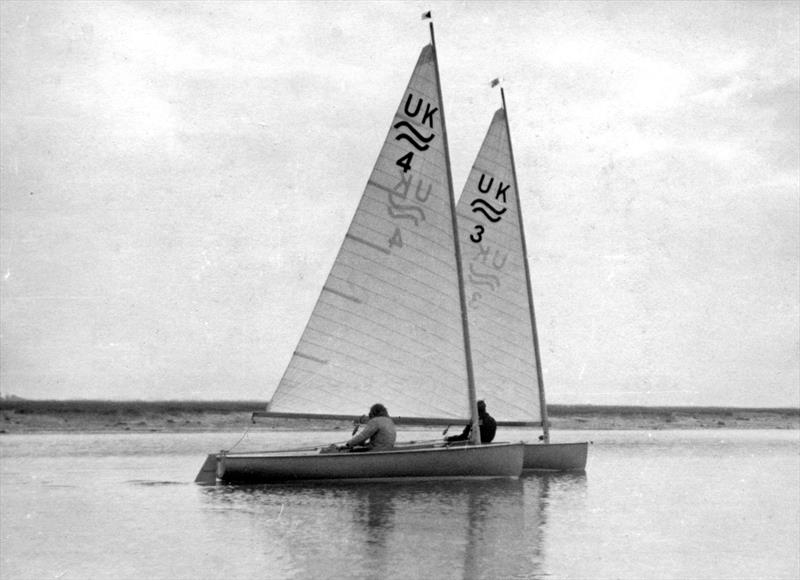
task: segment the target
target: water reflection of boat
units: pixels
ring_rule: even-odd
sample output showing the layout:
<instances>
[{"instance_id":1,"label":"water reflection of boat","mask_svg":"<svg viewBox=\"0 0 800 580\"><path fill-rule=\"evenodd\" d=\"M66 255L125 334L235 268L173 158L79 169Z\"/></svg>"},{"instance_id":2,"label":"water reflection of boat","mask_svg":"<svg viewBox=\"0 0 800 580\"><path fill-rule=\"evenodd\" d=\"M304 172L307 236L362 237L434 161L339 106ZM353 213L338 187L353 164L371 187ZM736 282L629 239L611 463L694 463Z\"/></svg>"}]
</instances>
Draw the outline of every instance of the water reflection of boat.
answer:
<instances>
[{"instance_id":1,"label":"water reflection of boat","mask_svg":"<svg viewBox=\"0 0 800 580\"><path fill-rule=\"evenodd\" d=\"M485 480L460 479L436 482L403 481L365 485L346 483L296 483L291 485L206 487L203 494L208 503L236 513L248 520L246 528L256 549L264 552L253 557L276 562L293 577L324 578L342 576L388 578L492 578L537 577L546 575L546 549L548 496L573 493L580 482L571 474L532 473L516 478Z\"/></svg>"}]
</instances>

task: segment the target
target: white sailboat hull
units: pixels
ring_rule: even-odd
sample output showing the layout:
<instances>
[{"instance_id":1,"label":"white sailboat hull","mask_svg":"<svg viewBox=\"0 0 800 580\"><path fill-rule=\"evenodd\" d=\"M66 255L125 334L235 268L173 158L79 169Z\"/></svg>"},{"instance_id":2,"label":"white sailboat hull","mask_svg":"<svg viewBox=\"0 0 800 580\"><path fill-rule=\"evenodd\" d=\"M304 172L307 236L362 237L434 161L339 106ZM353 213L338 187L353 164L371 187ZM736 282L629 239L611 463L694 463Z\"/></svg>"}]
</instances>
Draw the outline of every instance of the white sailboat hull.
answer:
<instances>
[{"instance_id":1,"label":"white sailboat hull","mask_svg":"<svg viewBox=\"0 0 800 580\"><path fill-rule=\"evenodd\" d=\"M197 481L211 483L212 467L216 469L215 479L231 483L276 483L317 480L345 480L415 478L425 479L487 477L517 477L523 472L523 443L505 443L484 446L442 447L399 449L388 451L353 453L320 453L321 450L248 453L230 453L210 455L198 476Z\"/></svg>"},{"instance_id":2,"label":"white sailboat hull","mask_svg":"<svg viewBox=\"0 0 800 580\"><path fill-rule=\"evenodd\" d=\"M523 470L572 471L584 471L586 466L588 451L588 442L578 442L574 443L523 443L524 454L523 459ZM449 447L459 447L467 444L466 442L449 443Z\"/></svg>"},{"instance_id":3,"label":"white sailboat hull","mask_svg":"<svg viewBox=\"0 0 800 580\"><path fill-rule=\"evenodd\" d=\"M572 471L581 471L585 470L588 452L588 442L579 442L577 443L550 443L524 444L524 455L523 470L531 470Z\"/></svg>"}]
</instances>

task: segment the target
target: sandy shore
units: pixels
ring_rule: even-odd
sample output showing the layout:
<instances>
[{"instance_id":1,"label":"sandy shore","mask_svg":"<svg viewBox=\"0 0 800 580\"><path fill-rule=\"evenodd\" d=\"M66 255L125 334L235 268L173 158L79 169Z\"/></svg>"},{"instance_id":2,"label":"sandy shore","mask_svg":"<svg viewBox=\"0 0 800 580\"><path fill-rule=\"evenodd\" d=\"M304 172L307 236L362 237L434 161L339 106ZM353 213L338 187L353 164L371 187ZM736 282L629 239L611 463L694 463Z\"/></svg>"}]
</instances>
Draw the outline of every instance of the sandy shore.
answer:
<instances>
[{"instance_id":1,"label":"sandy shore","mask_svg":"<svg viewBox=\"0 0 800 580\"><path fill-rule=\"evenodd\" d=\"M264 409L264 402L200 402L178 401L158 402L64 401L6 401L0 401L0 433L73 432L160 432L241 431L247 428L269 430L351 429L351 423L336 421L269 419L259 419L254 425L251 421L251 411ZM548 409L552 430L640 430L733 428L738 429L800 429L800 409L693 408L689 407L630 407L549 405Z\"/></svg>"}]
</instances>

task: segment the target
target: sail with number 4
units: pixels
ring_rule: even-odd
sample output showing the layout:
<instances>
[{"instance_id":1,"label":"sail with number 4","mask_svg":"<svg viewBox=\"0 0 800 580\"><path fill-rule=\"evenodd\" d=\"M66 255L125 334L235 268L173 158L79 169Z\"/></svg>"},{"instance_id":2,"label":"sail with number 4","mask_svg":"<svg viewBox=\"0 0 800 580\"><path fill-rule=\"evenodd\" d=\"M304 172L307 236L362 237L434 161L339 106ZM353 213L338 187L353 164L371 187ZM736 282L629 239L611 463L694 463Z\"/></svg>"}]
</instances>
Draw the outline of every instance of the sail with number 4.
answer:
<instances>
[{"instance_id":1,"label":"sail with number 4","mask_svg":"<svg viewBox=\"0 0 800 580\"><path fill-rule=\"evenodd\" d=\"M305 329L267 410L272 415L360 416L371 402L383 402L394 417L470 420L467 356L454 229L453 200L444 130L444 122L433 44L423 48L344 240Z\"/></svg>"},{"instance_id":2,"label":"sail with number 4","mask_svg":"<svg viewBox=\"0 0 800 580\"><path fill-rule=\"evenodd\" d=\"M351 451L351 442L307 448L235 452L229 449L208 455L194 481L201 483L272 483L314 480L481 477L516 477L523 471L524 445L519 443L480 444L476 400L472 373L457 224L432 23L431 44L422 50L345 238L303 333L266 412L252 416L360 418L366 406L379 402L387 406L395 422L418 423L469 421L473 427L469 445L450 447L441 442L406 442L390 448L363 446Z\"/></svg>"}]
</instances>

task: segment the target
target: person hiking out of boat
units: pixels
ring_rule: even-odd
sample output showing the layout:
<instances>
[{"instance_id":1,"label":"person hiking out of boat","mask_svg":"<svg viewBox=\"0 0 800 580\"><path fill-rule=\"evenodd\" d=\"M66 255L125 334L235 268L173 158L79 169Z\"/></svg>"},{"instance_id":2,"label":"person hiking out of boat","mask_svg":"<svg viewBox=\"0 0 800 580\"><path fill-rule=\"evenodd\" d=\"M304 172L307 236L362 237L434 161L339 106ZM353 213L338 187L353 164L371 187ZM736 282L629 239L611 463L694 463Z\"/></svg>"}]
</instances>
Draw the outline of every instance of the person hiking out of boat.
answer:
<instances>
[{"instance_id":1,"label":"person hiking out of boat","mask_svg":"<svg viewBox=\"0 0 800 580\"><path fill-rule=\"evenodd\" d=\"M486 410L486 403L482 400L478 400L477 405L479 420L479 427L482 443L489 443L494 439L496 431L496 421ZM452 442L468 440L471 432L472 424L468 423L461 434L444 438L447 443Z\"/></svg>"},{"instance_id":2,"label":"person hiking out of boat","mask_svg":"<svg viewBox=\"0 0 800 580\"><path fill-rule=\"evenodd\" d=\"M383 404L377 403L370 408L367 425L356 435L342 446L341 450L366 451L388 450L393 448L396 440L396 427L387 410Z\"/></svg>"}]
</instances>

